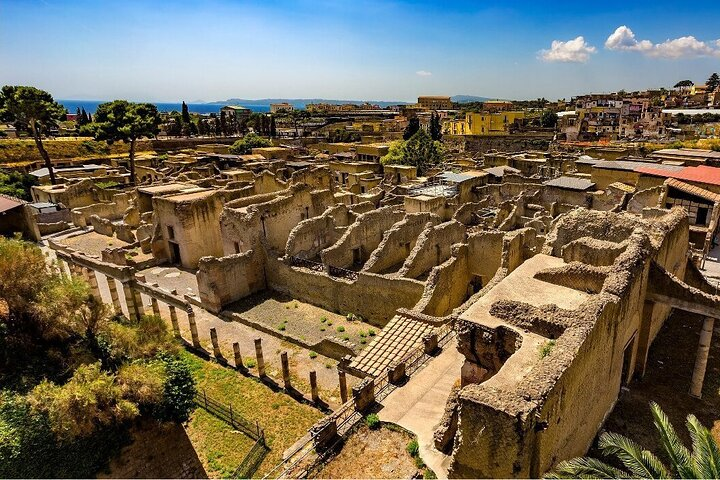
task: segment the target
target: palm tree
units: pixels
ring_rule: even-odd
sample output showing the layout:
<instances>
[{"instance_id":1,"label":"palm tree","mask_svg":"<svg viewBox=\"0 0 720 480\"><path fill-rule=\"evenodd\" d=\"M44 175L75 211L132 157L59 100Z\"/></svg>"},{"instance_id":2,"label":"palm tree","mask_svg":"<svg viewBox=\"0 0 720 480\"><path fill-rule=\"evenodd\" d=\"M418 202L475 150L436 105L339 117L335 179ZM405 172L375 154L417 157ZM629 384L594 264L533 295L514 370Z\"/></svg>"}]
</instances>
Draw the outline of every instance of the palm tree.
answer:
<instances>
[{"instance_id":1,"label":"palm tree","mask_svg":"<svg viewBox=\"0 0 720 480\"><path fill-rule=\"evenodd\" d=\"M654 401L650 404L655 426L659 433L662 445L670 462L668 467L655 455L627 437L613 433L603 433L598 443L603 454L615 456L622 462L624 469L617 468L594 458L582 457L561 462L554 471L547 474L545 478L554 479L579 478L720 478L720 447L708 429L703 426L694 415L688 415L686 424L692 441L692 451L681 442L667 416Z\"/></svg>"}]
</instances>

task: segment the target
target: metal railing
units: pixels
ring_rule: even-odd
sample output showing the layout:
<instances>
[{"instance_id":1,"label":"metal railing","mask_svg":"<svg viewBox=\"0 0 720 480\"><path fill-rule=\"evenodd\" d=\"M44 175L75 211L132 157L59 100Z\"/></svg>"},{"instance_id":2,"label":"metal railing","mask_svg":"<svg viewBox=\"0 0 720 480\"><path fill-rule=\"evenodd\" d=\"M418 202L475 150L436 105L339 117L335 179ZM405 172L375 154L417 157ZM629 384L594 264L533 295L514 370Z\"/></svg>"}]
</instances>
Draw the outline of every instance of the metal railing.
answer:
<instances>
[{"instance_id":1,"label":"metal railing","mask_svg":"<svg viewBox=\"0 0 720 480\"><path fill-rule=\"evenodd\" d=\"M292 266L307 268L314 271L322 272L326 271L326 267L324 264L299 257L295 256L290 256L290 262ZM328 265L327 268L327 273L331 276L340 278L344 278L352 280L357 280L359 276L358 272L339 267Z\"/></svg>"},{"instance_id":2,"label":"metal railing","mask_svg":"<svg viewBox=\"0 0 720 480\"><path fill-rule=\"evenodd\" d=\"M261 430L261 437L257 439L251 449L233 473L231 477L240 479L251 478L252 476L257 470L269 451L269 448L267 447L264 435Z\"/></svg>"},{"instance_id":3,"label":"metal railing","mask_svg":"<svg viewBox=\"0 0 720 480\"><path fill-rule=\"evenodd\" d=\"M250 437L254 440L264 439L264 433L257 422L253 422L243 417L234 410L231 404L227 406L207 396L205 390L198 392L195 398L195 404L204 409L214 416L231 426L233 429L241 431Z\"/></svg>"}]
</instances>

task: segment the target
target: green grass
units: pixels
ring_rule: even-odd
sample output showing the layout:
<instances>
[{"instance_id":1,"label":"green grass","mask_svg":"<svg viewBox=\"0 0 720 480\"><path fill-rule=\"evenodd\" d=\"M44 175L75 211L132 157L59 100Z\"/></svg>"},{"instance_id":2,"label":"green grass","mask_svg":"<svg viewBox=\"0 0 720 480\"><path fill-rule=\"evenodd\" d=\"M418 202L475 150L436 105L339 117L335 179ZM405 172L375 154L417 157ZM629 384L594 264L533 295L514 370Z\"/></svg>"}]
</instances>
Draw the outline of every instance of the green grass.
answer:
<instances>
[{"instance_id":1,"label":"green grass","mask_svg":"<svg viewBox=\"0 0 720 480\"><path fill-rule=\"evenodd\" d=\"M547 357L552 351L556 343L555 340L549 340L545 342L539 347L539 356L541 359Z\"/></svg>"},{"instance_id":2,"label":"green grass","mask_svg":"<svg viewBox=\"0 0 720 480\"><path fill-rule=\"evenodd\" d=\"M275 392L254 377L246 377L231 369L223 367L212 361L205 361L187 352L181 352L189 364L192 372L197 381L199 391L205 390L208 396L233 406L234 411L251 421L258 421L264 430L270 451L254 476L262 476L281 461L283 452L304 435L311 426L324 415L310 405L300 404L281 391ZM234 432L222 422L209 415L203 409L197 409L187 427L188 434L211 478L226 478L238 465L253 443L246 435ZM251 362L248 358L246 365Z\"/></svg>"}]
</instances>

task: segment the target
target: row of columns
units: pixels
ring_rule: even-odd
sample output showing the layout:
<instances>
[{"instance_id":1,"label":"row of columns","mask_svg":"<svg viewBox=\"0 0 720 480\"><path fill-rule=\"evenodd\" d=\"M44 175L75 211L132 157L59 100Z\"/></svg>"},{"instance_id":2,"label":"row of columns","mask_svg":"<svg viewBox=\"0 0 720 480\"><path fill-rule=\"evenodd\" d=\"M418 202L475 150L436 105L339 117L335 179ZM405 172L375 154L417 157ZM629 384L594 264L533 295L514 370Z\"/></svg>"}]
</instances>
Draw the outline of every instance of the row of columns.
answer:
<instances>
[{"instance_id":1,"label":"row of columns","mask_svg":"<svg viewBox=\"0 0 720 480\"><path fill-rule=\"evenodd\" d=\"M123 282L122 286L130 320L137 320L138 313L144 313L144 308L140 291L134 288L128 283ZM101 298L95 271L71 262L67 262L71 275L82 277L88 282L92 295L101 300ZM194 312L189 305L186 311L191 337L191 341L194 348L201 349L201 345ZM261 338L255 338L254 343L258 374L260 378L266 377L266 371ZM293 390L290 374L288 352L281 352L281 361L283 384L285 390L289 391ZM122 314L122 310L118 290L114 278L107 277L107 281L113 308L116 314ZM177 338L182 338L177 313L177 307L168 304L170 320L174 334ZM312 400L316 403L320 402L316 371L310 371L309 376ZM341 400L344 404L348 399L348 393L346 375L344 371L338 370ZM217 359L222 357L216 328L210 328L210 337L214 355ZM236 368L245 370L240 351L239 343L235 342L233 346L234 359ZM153 315L160 316L159 302L157 298L150 297ZM145 281L145 276L137 275L138 280ZM65 273L61 263L61 272ZM171 294L178 294L174 289Z\"/></svg>"},{"instance_id":2,"label":"row of columns","mask_svg":"<svg viewBox=\"0 0 720 480\"><path fill-rule=\"evenodd\" d=\"M61 274L65 274L64 262L66 264L71 275L85 279L90 286L91 294L101 300L97 277L94 270L63 259L57 259ZM138 315L145 313L140 291L136 289L128 282L121 282L124 298L128 311L128 316L131 321L137 321ZM122 310L119 293L115 279L111 277L106 277L114 313L122 315ZM192 307L188 305L186 312L191 334L192 344L196 349L201 347L194 313ZM181 335L176 306L167 303L170 314L170 320L175 337L181 339ZM159 300L151 296L151 307L153 315L160 316ZM138 280L145 281L145 275L138 275ZM173 290L170 294L177 295L177 291Z\"/></svg>"},{"instance_id":3,"label":"row of columns","mask_svg":"<svg viewBox=\"0 0 720 480\"><path fill-rule=\"evenodd\" d=\"M285 351L280 354L283 384L285 391L290 391L294 390L291 380L288 352ZM267 377L261 338L255 338L254 342L256 362L256 366L258 371L258 376L262 379ZM313 369L309 374L312 401L316 403L320 403L319 390L317 380L317 373ZM216 327L210 328L210 337L214 356L218 359L224 359L220 347ZM240 346L238 342L232 343L235 367L239 370L246 371L240 350ZM347 391L344 372L341 372L341 393L345 392L342 402L346 402Z\"/></svg>"}]
</instances>

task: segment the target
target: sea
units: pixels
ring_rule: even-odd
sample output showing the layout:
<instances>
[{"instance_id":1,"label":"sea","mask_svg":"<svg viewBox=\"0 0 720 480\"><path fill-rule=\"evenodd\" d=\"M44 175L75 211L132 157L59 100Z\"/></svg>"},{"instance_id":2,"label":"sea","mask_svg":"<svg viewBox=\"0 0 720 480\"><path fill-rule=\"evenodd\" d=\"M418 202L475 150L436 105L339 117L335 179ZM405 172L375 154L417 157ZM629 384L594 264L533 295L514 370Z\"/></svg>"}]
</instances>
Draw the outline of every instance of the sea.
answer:
<instances>
[{"instance_id":1,"label":"sea","mask_svg":"<svg viewBox=\"0 0 720 480\"><path fill-rule=\"evenodd\" d=\"M99 104L107 102L104 100L65 100L59 99L58 102L66 108L69 113L75 113L78 108L84 108L87 113L94 114ZM205 114L214 113L219 113L220 109L224 106L223 104L207 103L200 103L198 104L188 103L188 108L191 113ZM160 112L167 112L176 111L180 112L182 107L182 102L178 103L161 103L149 102L155 104ZM241 105L255 112L265 113L270 111L270 104L266 105Z\"/></svg>"}]
</instances>

